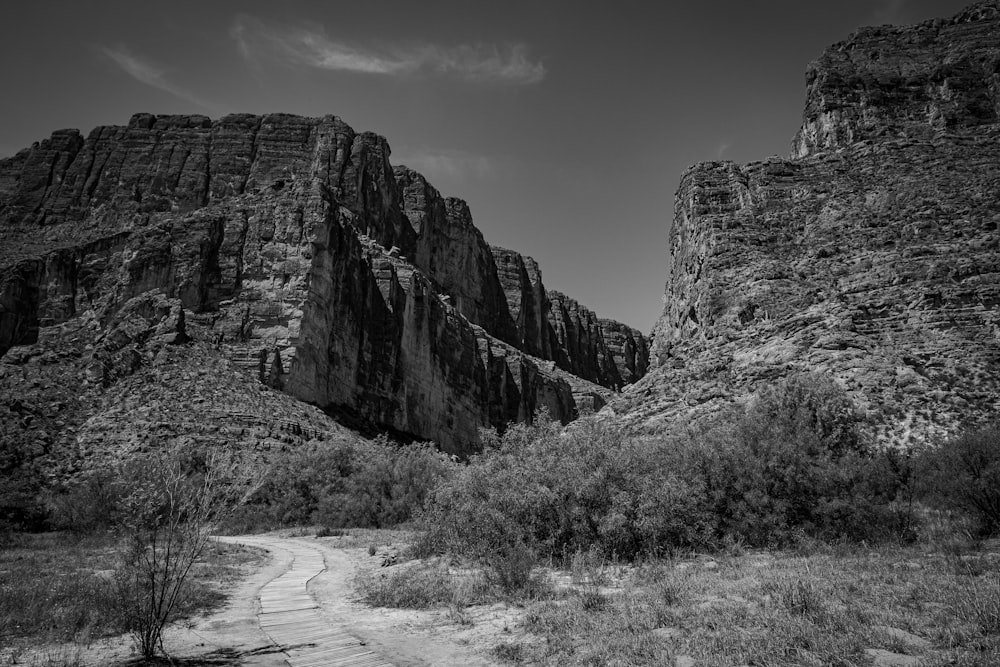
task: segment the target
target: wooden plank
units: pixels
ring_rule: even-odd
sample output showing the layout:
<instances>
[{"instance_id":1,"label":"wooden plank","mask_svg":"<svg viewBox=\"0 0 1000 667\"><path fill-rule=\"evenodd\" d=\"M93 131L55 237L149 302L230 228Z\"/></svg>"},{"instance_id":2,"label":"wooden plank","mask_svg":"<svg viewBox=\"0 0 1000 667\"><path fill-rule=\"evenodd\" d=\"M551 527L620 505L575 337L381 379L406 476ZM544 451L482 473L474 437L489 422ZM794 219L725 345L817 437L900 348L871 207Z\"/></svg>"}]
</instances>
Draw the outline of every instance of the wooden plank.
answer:
<instances>
[{"instance_id":1,"label":"wooden plank","mask_svg":"<svg viewBox=\"0 0 1000 667\"><path fill-rule=\"evenodd\" d=\"M325 560L318 549L300 541L276 538L243 537L239 538L225 538L224 541L271 550L284 550L292 555L289 569L262 587L258 595L261 611L258 615L258 622L262 630L278 645L291 647L284 650L290 667L394 667L391 663L344 630L342 622L329 622L320 613L318 603L308 594L307 583L325 570Z\"/></svg>"}]
</instances>

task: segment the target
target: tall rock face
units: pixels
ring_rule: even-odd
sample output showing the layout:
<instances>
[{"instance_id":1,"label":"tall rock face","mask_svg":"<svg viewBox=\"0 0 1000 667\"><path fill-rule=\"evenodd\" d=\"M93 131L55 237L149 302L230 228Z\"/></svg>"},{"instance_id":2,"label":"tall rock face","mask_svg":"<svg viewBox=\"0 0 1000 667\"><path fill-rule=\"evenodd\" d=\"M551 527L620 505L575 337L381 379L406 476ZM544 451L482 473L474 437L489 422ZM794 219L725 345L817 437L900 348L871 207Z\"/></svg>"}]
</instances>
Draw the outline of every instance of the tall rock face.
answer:
<instances>
[{"instance_id":1,"label":"tall rock face","mask_svg":"<svg viewBox=\"0 0 1000 667\"><path fill-rule=\"evenodd\" d=\"M517 344L517 339L507 302L499 280L493 255L481 232L475 227L468 205L458 198L442 198L438 191L420 174L406 167L398 166L393 171L403 202L403 211L418 235L413 262L437 283L443 293L449 296L454 307L471 322L481 326L492 335L512 344Z\"/></svg>"},{"instance_id":2,"label":"tall rock face","mask_svg":"<svg viewBox=\"0 0 1000 667\"><path fill-rule=\"evenodd\" d=\"M549 306L546 291L542 282L540 269L534 259L503 248L493 247L492 251L500 280L515 327L517 346L530 354L545 359L553 359L552 341L548 327L548 318Z\"/></svg>"},{"instance_id":3,"label":"tall rock face","mask_svg":"<svg viewBox=\"0 0 1000 667\"><path fill-rule=\"evenodd\" d=\"M994 0L974 4L950 20L936 20L905 28L887 26L862 29L845 41L831 47L807 69L807 100L803 124L793 143L793 155L800 157L819 150L844 147L858 141L905 137L931 140L938 134L996 124L1000 115L1000 69L995 32L989 25L997 20L1000 10Z\"/></svg>"},{"instance_id":4,"label":"tall rock face","mask_svg":"<svg viewBox=\"0 0 1000 667\"><path fill-rule=\"evenodd\" d=\"M771 159L742 166L726 161L696 165L683 176L675 201L664 312L653 331L651 373L630 388L615 409L636 425L663 427L678 419L707 414L786 374L801 371L824 371L839 380L866 410L873 432L882 442L903 444L934 437L996 414L1000 406L1000 134L996 112L1000 50L1000 14L994 1L974 5L951 20L929 22L913 27L862 30L811 65L805 118L790 159Z\"/></svg>"},{"instance_id":5,"label":"tall rock face","mask_svg":"<svg viewBox=\"0 0 1000 667\"><path fill-rule=\"evenodd\" d=\"M620 379L623 385L631 384L639 380L647 373L649 366L649 351L647 339L640 332L617 321L606 319L599 319L598 321L607 351L613 361Z\"/></svg>"},{"instance_id":6,"label":"tall rock face","mask_svg":"<svg viewBox=\"0 0 1000 667\"><path fill-rule=\"evenodd\" d=\"M624 385L616 363L604 339L604 329L595 313L558 291L549 291L547 295L550 306L548 316L556 363L561 367L578 376L617 390Z\"/></svg>"},{"instance_id":7,"label":"tall rock face","mask_svg":"<svg viewBox=\"0 0 1000 667\"><path fill-rule=\"evenodd\" d=\"M516 330L519 347L532 355L555 362L556 366L573 375L615 391L641 378L648 369L649 353L647 341L640 332L616 321L598 318L592 311L562 293L545 289L540 269L534 259L504 248L494 247L492 251Z\"/></svg>"},{"instance_id":8,"label":"tall rock face","mask_svg":"<svg viewBox=\"0 0 1000 667\"><path fill-rule=\"evenodd\" d=\"M467 453L478 447L478 429L529 419L541 407L563 422L610 399L611 391L565 372L520 338L493 255L460 199L444 199L418 173L391 167L386 140L371 133L356 133L338 118L233 115L214 121L204 117L138 114L125 127L99 127L86 137L65 129L0 163L0 355L0 385L15 396L20 382L51 375L43 366L65 364L64 377L84 378L88 398L66 428L79 447L93 418L106 426L117 412L100 407L125 390L133 413L179 414L216 399L180 392L147 406L137 379L163 375L156 367L168 358L180 377L201 378L198 368L222 369L219 386L236 387L232 373L272 393L258 405L287 405L275 392L313 404L346 423L435 441L448 452ZM238 433L244 421L279 419L265 412L239 416L222 430ZM37 401L58 406L54 380ZM9 424L30 424L15 414ZM258 395L253 388L235 394Z\"/></svg>"}]
</instances>

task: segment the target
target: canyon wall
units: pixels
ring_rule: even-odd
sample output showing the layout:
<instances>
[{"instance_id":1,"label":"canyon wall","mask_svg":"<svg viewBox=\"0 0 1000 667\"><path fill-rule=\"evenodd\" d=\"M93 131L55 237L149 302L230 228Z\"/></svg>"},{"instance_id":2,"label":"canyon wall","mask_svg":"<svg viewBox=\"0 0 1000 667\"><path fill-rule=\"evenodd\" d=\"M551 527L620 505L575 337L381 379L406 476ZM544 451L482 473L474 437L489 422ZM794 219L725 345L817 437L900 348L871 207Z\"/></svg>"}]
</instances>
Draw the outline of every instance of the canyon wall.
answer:
<instances>
[{"instance_id":1,"label":"canyon wall","mask_svg":"<svg viewBox=\"0 0 1000 667\"><path fill-rule=\"evenodd\" d=\"M422 176L404 167L391 167L387 141L373 133L356 133L338 118L233 115L214 121L205 117L136 115L125 127L99 127L86 136L65 129L0 163L0 350L6 362L44 357L17 351L42 343L58 347L59 332L85 319L95 340L105 338L122 310L136 299L157 293L183 315L185 343L240 370L247 378L317 406L346 423L438 442L447 451L463 454L476 450L479 429L529 419L541 407L565 423L585 409L600 408L622 381L595 374L575 378L571 362L558 363L549 338L527 341L511 308L494 256L462 200L442 197ZM142 370L149 333L130 343L135 363L111 363L94 344L74 362L94 369L92 387L109 389L123 373ZM19 371L0 373L14 387ZM540 307L531 326L544 326Z\"/></svg>"},{"instance_id":2,"label":"canyon wall","mask_svg":"<svg viewBox=\"0 0 1000 667\"><path fill-rule=\"evenodd\" d=\"M650 429L664 428L688 418L709 415L749 395L757 386L798 371L829 373L852 393L880 442L904 444L931 439L996 415L1000 405L1000 8L992 1L978 3L949 20L937 20L906 28L866 28L827 50L807 71L808 95L803 121L789 159L774 158L741 166L730 162L703 162L684 174L675 198L665 309L652 334L651 373L632 386L614 408L628 423Z\"/></svg>"}]
</instances>

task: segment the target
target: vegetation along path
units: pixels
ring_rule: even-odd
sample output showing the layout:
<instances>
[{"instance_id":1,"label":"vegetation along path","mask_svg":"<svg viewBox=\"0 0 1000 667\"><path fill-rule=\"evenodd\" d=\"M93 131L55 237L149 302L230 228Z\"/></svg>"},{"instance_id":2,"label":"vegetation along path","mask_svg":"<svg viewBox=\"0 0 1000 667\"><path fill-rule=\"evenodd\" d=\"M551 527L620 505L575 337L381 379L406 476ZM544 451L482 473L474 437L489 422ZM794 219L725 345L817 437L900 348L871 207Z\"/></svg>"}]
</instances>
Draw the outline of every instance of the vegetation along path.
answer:
<instances>
[{"instance_id":1,"label":"vegetation along path","mask_svg":"<svg viewBox=\"0 0 1000 667\"><path fill-rule=\"evenodd\" d=\"M290 667L315 667L333 665L340 667L393 667L392 663L367 647L363 641L348 633L342 626L321 613L319 606L306 591L308 582L326 569L323 553L317 548L300 541L266 536L243 536L239 537L218 537L219 541L256 547L272 551L284 551L293 555L289 569L262 587L259 593L260 603L259 624L274 643L284 648Z\"/></svg>"}]
</instances>

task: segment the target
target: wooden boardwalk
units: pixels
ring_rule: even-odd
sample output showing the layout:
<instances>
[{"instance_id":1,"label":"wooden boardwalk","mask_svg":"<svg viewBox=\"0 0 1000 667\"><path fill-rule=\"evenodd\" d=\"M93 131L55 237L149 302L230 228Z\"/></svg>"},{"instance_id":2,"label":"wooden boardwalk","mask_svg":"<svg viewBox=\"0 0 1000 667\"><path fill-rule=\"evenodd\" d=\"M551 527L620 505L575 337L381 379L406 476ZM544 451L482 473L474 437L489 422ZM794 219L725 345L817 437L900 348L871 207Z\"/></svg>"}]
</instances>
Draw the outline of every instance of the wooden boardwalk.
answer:
<instances>
[{"instance_id":1,"label":"wooden boardwalk","mask_svg":"<svg viewBox=\"0 0 1000 667\"><path fill-rule=\"evenodd\" d=\"M282 648L291 667L393 667L392 663L365 646L364 642L348 633L343 626L324 617L317 604L307 592L307 582L326 569L322 551L301 541L263 536L244 536L240 537L219 537L219 541L290 553L292 557L290 569L261 587L259 594L260 604L259 625L274 643Z\"/></svg>"}]
</instances>

